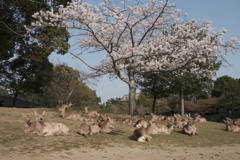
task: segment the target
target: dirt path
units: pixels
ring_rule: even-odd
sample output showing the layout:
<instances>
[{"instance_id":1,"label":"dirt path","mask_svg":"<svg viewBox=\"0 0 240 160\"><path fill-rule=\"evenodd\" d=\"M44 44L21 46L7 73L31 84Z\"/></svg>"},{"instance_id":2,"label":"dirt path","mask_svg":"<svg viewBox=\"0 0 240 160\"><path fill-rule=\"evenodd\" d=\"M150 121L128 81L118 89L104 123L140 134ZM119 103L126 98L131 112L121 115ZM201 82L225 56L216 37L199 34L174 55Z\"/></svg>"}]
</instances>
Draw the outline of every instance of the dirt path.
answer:
<instances>
[{"instance_id":1,"label":"dirt path","mask_svg":"<svg viewBox=\"0 0 240 160\"><path fill-rule=\"evenodd\" d=\"M1 155L0 158L2 160L55 160L53 159L62 160L120 160L126 160L124 159L133 160L159 160L157 159L166 160L240 160L240 144L237 145L230 145L219 147L203 148L171 147L164 147L164 149L145 149L138 147L133 148L120 146L108 147L101 148L97 149L91 148L84 148L72 149L65 151L58 152L54 152L47 154L41 154L43 153L35 154L26 154L16 153L8 155Z\"/></svg>"}]
</instances>

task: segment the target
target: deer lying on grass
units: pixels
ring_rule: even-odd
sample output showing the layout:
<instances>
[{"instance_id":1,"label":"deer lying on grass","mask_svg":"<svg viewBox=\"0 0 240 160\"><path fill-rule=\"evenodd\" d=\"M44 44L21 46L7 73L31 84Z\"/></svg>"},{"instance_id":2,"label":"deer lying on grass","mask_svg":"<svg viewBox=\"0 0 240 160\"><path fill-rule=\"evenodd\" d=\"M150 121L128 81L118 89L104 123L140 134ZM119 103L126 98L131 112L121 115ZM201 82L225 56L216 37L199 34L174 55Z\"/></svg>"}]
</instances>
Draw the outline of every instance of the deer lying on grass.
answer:
<instances>
[{"instance_id":1,"label":"deer lying on grass","mask_svg":"<svg viewBox=\"0 0 240 160\"><path fill-rule=\"evenodd\" d=\"M182 117L177 117L179 116L174 115L174 124L173 122L174 126L174 127L179 128L183 126L184 122L181 120L183 120Z\"/></svg>"},{"instance_id":2,"label":"deer lying on grass","mask_svg":"<svg viewBox=\"0 0 240 160\"><path fill-rule=\"evenodd\" d=\"M149 121L145 119L140 119L135 123L134 127L141 128L147 128L149 124Z\"/></svg>"},{"instance_id":3,"label":"deer lying on grass","mask_svg":"<svg viewBox=\"0 0 240 160\"><path fill-rule=\"evenodd\" d=\"M188 121L187 125L185 125L182 129L183 133L190 135L197 135L197 130L195 124L197 122L193 121Z\"/></svg>"},{"instance_id":4,"label":"deer lying on grass","mask_svg":"<svg viewBox=\"0 0 240 160\"><path fill-rule=\"evenodd\" d=\"M89 135L93 135L101 133L100 132L100 128L97 123L93 123L90 127L90 130Z\"/></svg>"},{"instance_id":5,"label":"deer lying on grass","mask_svg":"<svg viewBox=\"0 0 240 160\"><path fill-rule=\"evenodd\" d=\"M186 117L188 120L194 122L192 121L197 122L203 121L200 123L204 123L202 122L206 121L206 119L202 117L200 117L202 116L196 113L194 116L189 115L191 114L186 114Z\"/></svg>"},{"instance_id":6,"label":"deer lying on grass","mask_svg":"<svg viewBox=\"0 0 240 160\"><path fill-rule=\"evenodd\" d=\"M93 116L93 117L97 116L97 118L100 114L96 111L94 110L88 110L89 106L85 107L84 108L85 113L84 111L84 113L89 116Z\"/></svg>"},{"instance_id":7,"label":"deer lying on grass","mask_svg":"<svg viewBox=\"0 0 240 160\"><path fill-rule=\"evenodd\" d=\"M129 125L133 123L133 119L131 118L124 118L122 121L123 124L128 124Z\"/></svg>"},{"instance_id":8,"label":"deer lying on grass","mask_svg":"<svg viewBox=\"0 0 240 160\"><path fill-rule=\"evenodd\" d=\"M22 115L24 119L24 124L25 126L24 133L35 134L36 132L36 122L31 122L31 116L29 115L23 115L22 113Z\"/></svg>"},{"instance_id":9,"label":"deer lying on grass","mask_svg":"<svg viewBox=\"0 0 240 160\"><path fill-rule=\"evenodd\" d=\"M148 121L148 123L147 127L145 127L145 131L149 134L170 134L172 132L173 128L173 124L171 123L167 124L169 125L163 124L157 124L154 122ZM144 128L144 127L140 127L143 128Z\"/></svg>"},{"instance_id":10,"label":"deer lying on grass","mask_svg":"<svg viewBox=\"0 0 240 160\"><path fill-rule=\"evenodd\" d=\"M108 118L107 115L104 115L100 114L97 120L99 122L106 122Z\"/></svg>"},{"instance_id":11,"label":"deer lying on grass","mask_svg":"<svg viewBox=\"0 0 240 160\"><path fill-rule=\"evenodd\" d=\"M62 123L46 122L43 121L43 117L45 113L45 111L44 111L40 114L39 114L35 111L34 111L36 118L36 134L40 136L44 136L59 135L67 135L69 131L69 128L67 126Z\"/></svg>"},{"instance_id":12,"label":"deer lying on grass","mask_svg":"<svg viewBox=\"0 0 240 160\"><path fill-rule=\"evenodd\" d=\"M157 115L153 113L149 114L151 115L150 121L153 122L155 122L160 119L160 116Z\"/></svg>"},{"instance_id":13,"label":"deer lying on grass","mask_svg":"<svg viewBox=\"0 0 240 160\"><path fill-rule=\"evenodd\" d=\"M159 129L158 125L153 122L149 121L149 125L145 128L145 131L149 134L158 134L159 133Z\"/></svg>"},{"instance_id":14,"label":"deer lying on grass","mask_svg":"<svg viewBox=\"0 0 240 160\"><path fill-rule=\"evenodd\" d=\"M99 128L100 126L100 131L98 132L103 133L111 133L113 128L115 128L111 125L113 124L113 120L108 116L107 115L107 119L104 123L104 121L98 123Z\"/></svg>"},{"instance_id":15,"label":"deer lying on grass","mask_svg":"<svg viewBox=\"0 0 240 160\"><path fill-rule=\"evenodd\" d=\"M89 135L90 130L90 126L85 122L81 124L79 130L78 128L78 132L79 134L84 136L85 138L88 134Z\"/></svg>"},{"instance_id":16,"label":"deer lying on grass","mask_svg":"<svg viewBox=\"0 0 240 160\"><path fill-rule=\"evenodd\" d=\"M157 125L158 129L157 135L158 134L171 134L172 130L173 130L173 126L175 126L171 123L167 124L168 125L164 124L159 124Z\"/></svg>"},{"instance_id":17,"label":"deer lying on grass","mask_svg":"<svg viewBox=\"0 0 240 160\"><path fill-rule=\"evenodd\" d=\"M168 122L174 123L174 118L176 117L172 116L168 115L170 116L167 116L163 119Z\"/></svg>"},{"instance_id":18,"label":"deer lying on grass","mask_svg":"<svg viewBox=\"0 0 240 160\"><path fill-rule=\"evenodd\" d=\"M232 132L240 132L240 126L236 124L236 121L229 118L226 118L226 120L223 120L226 125L226 130Z\"/></svg>"},{"instance_id":19,"label":"deer lying on grass","mask_svg":"<svg viewBox=\"0 0 240 160\"><path fill-rule=\"evenodd\" d=\"M160 116L158 116L153 113L151 113L151 117L150 120L144 119L140 119L135 123L134 127L141 128L147 128L149 124L150 121L151 123L155 122L160 119Z\"/></svg>"},{"instance_id":20,"label":"deer lying on grass","mask_svg":"<svg viewBox=\"0 0 240 160\"><path fill-rule=\"evenodd\" d=\"M71 103L67 105L60 105L62 106L58 107L58 111L59 110L62 117L62 118L66 119L77 120L82 120L82 116L81 113L75 112L68 112L64 111L68 108L71 108L73 104Z\"/></svg>"},{"instance_id":21,"label":"deer lying on grass","mask_svg":"<svg viewBox=\"0 0 240 160\"><path fill-rule=\"evenodd\" d=\"M85 122L81 124L79 130L78 128L78 132L79 134L84 136L85 137L88 135L92 135L99 134L100 130L100 128L97 123L88 124L88 123L86 120Z\"/></svg>"},{"instance_id":22,"label":"deer lying on grass","mask_svg":"<svg viewBox=\"0 0 240 160\"><path fill-rule=\"evenodd\" d=\"M207 123L207 121L205 117L200 117L199 119L199 123Z\"/></svg>"},{"instance_id":23,"label":"deer lying on grass","mask_svg":"<svg viewBox=\"0 0 240 160\"><path fill-rule=\"evenodd\" d=\"M142 142L151 141L152 137L151 137L146 129L147 128L138 128L134 130L132 137L133 139L139 142Z\"/></svg>"},{"instance_id":24,"label":"deer lying on grass","mask_svg":"<svg viewBox=\"0 0 240 160\"><path fill-rule=\"evenodd\" d=\"M123 118L122 119L122 124L127 124L128 125L135 124L137 120L138 119L134 116L129 116L131 117Z\"/></svg>"}]
</instances>

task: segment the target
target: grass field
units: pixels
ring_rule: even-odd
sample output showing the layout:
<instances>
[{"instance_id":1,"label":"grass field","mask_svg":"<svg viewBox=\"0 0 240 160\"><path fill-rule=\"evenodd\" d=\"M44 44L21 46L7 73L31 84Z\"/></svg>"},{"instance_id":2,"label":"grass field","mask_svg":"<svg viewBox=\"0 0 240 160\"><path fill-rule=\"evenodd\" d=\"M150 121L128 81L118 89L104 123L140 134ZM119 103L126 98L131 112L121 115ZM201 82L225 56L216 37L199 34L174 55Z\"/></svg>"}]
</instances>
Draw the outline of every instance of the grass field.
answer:
<instances>
[{"instance_id":1,"label":"grass field","mask_svg":"<svg viewBox=\"0 0 240 160\"><path fill-rule=\"evenodd\" d=\"M170 135L152 135L153 138L151 142L141 143L134 141L130 138L135 128L131 126L120 124L120 115L108 114L112 117L116 119L115 130L114 134L102 134L91 136L85 138L77 133L78 128L82 122L80 121L67 120L60 118L57 109L46 109L42 108L34 109L12 108L0 108L0 151L3 154L11 150L12 151L24 153L45 153L55 151L68 150L72 148L90 147L98 149L103 146L122 145L132 146L137 145L141 147L164 149L164 145L195 147L205 147L220 146L228 144L240 144L239 133L234 133L225 131L225 123L220 123L208 121L207 123L198 123L196 124L198 135L194 136L189 136L181 132L181 129L174 129ZM35 135L26 134L23 132L24 126L22 114L31 114L35 110L40 113L44 110L46 111L45 117L45 121L50 122L61 122L67 125L70 129L70 133L66 136L55 136L43 137Z\"/></svg>"}]
</instances>

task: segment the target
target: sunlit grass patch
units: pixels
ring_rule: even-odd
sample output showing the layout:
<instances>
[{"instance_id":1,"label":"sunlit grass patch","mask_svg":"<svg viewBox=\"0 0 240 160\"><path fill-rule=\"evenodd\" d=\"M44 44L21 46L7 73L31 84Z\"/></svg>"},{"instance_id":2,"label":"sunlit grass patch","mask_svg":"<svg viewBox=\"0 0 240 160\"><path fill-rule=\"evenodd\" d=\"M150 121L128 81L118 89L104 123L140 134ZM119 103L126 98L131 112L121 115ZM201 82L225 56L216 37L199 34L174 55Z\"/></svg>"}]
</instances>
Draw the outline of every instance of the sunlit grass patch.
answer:
<instances>
[{"instance_id":1,"label":"sunlit grass patch","mask_svg":"<svg viewBox=\"0 0 240 160\"><path fill-rule=\"evenodd\" d=\"M115 146L128 146L132 147L137 146L144 148L153 148L166 149L166 146L175 146L198 147L206 147L219 146L227 144L240 144L240 138L239 140L240 133L227 132L225 129L225 124L216 122L198 123L196 125L198 135L190 136L182 133L182 128L174 128L170 135L150 135L154 138L150 142L140 143L132 140L131 138L132 134L135 129L132 125L121 124L121 115L109 114L112 118L116 120L115 128L111 134L101 134L84 137L78 134L77 131L82 121L67 120L63 119L59 116L59 112L55 109L46 109L42 108L38 109L33 109L0 108L0 147L5 149L0 152L12 152L14 151L24 153L43 153L55 151L68 150L72 148L92 147L97 149L108 146L108 147ZM44 110L47 112L44 118L46 122L60 122L66 124L70 129L68 136L55 136L45 137L34 135L26 134L23 132L24 128L23 118L21 114L33 114L34 110L40 113ZM34 115L32 119L34 122Z\"/></svg>"}]
</instances>

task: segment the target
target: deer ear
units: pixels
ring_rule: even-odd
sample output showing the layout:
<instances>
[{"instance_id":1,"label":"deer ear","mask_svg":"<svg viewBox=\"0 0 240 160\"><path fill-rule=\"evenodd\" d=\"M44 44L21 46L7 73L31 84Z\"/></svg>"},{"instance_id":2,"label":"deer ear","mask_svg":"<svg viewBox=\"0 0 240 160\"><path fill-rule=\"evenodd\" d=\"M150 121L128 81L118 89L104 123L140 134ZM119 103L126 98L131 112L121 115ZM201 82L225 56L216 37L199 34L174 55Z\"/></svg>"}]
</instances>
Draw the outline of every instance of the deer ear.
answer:
<instances>
[{"instance_id":1,"label":"deer ear","mask_svg":"<svg viewBox=\"0 0 240 160\"><path fill-rule=\"evenodd\" d=\"M45 113L45 109L42 113L43 116Z\"/></svg>"},{"instance_id":2,"label":"deer ear","mask_svg":"<svg viewBox=\"0 0 240 160\"><path fill-rule=\"evenodd\" d=\"M39 114L35 111L34 110L34 115L37 116Z\"/></svg>"}]
</instances>

